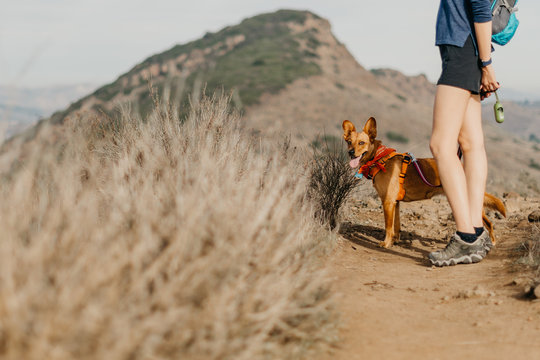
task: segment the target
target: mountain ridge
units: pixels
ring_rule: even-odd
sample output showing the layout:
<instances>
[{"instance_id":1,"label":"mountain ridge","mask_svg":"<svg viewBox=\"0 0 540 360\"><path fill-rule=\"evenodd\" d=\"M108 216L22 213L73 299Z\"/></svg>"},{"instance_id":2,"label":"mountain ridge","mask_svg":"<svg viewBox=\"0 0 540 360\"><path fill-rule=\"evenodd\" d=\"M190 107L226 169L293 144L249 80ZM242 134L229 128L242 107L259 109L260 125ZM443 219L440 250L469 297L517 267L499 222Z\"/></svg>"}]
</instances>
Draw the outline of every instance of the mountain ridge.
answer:
<instances>
[{"instance_id":1,"label":"mountain ridge","mask_svg":"<svg viewBox=\"0 0 540 360\"><path fill-rule=\"evenodd\" d=\"M281 10L274 13L263 14L243 20L239 25L229 26L215 33L208 33L200 39L185 44L177 45L161 53L150 56L119 77L113 82L98 89L92 94L72 104L67 110L53 115L53 122L59 122L68 114L78 110L93 110L109 112L113 110L112 102L138 102L142 113L150 113L152 106L148 85L155 86L162 97L167 86L170 92L169 96L185 106L189 102L185 94L202 91L203 85L212 90L221 86L230 90L234 87L239 93L241 103L249 105L257 102L263 92L275 93L299 77L318 74L321 70L309 59L315 54L308 49L315 49L319 45L309 32L291 35L291 24L304 23L307 17L319 17L307 11ZM250 67L250 71L244 71L246 67Z\"/></svg>"},{"instance_id":2,"label":"mountain ridge","mask_svg":"<svg viewBox=\"0 0 540 360\"><path fill-rule=\"evenodd\" d=\"M268 139L287 134L298 144L316 144L318 137L323 136L341 145L341 122L347 118L360 127L366 119L372 116L378 120L379 137L388 145L403 151L412 151L418 157L430 157L429 141L435 86L423 75L407 76L393 69L365 69L332 33L330 22L308 11L281 10L246 19L237 25L227 27L215 33L208 33L202 38L149 57L110 83L74 103L67 109L52 116L52 123L61 123L65 119L83 113L103 113L111 115L123 104L130 104L130 108L144 117L154 108L149 83L162 101L179 106L180 111L188 108L190 102L196 103L203 93L210 94L215 91L226 91L232 93L232 104L243 113L243 127ZM513 187L517 190L525 180L530 188L538 188L540 172L533 164L538 155L538 145L527 141L527 133L535 129L523 125L521 138L515 137L496 124L486 110L484 115L486 142L490 163L497 169L505 169L493 174L489 181L501 188L508 184L507 175L525 174L526 179L517 181ZM508 107L506 126L512 128L512 106ZM520 121L525 122L531 114L524 113Z\"/></svg>"}]
</instances>

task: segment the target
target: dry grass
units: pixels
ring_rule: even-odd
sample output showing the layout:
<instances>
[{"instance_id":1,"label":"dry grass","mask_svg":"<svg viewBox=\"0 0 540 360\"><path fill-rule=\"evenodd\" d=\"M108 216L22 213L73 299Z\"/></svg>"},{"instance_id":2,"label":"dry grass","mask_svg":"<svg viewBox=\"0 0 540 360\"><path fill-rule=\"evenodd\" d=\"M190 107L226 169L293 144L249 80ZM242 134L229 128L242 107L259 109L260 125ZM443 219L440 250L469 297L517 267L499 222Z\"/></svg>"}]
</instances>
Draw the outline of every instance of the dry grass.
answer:
<instances>
[{"instance_id":1,"label":"dry grass","mask_svg":"<svg viewBox=\"0 0 540 360\"><path fill-rule=\"evenodd\" d=\"M291 151L282 148L264 149L254 144L239 129L239 117L228 112L228 98L203 99L185 122L180 122L171 111L159 110L142 122L125 110L120 120L96 119L75 119L64 126L43 129L33 143L5 153L0 157L1 185L0 220L0 357L6 359L218 359L304 358L333 340L335 316L321 264L329 247L329 235L314 224L312 208L305 196L308 171Z\"/></svg>"},{"instance_id":2,"label":"dry grass","mask_svg":"<svg viewBox=\"0 0 540 360\"><path fill-rule=\"evenodd\" d=\"M523 255L518 259L518 263L526 266L532 270L534 279L538 283L540 283L540 227L537 225L533 225L531 233L529 239L522 243L519 250Z\"/></svg>"},{"instance_id":3,"label":"dry grass","mask_svg":"<svg viewBox=\"0 0 540 360\"><path fill-rule=\"evenodd\" d=\"M313 149L315 151L310 173L309 188L308 193L316 205L316 217L324 224L333 229L337 226L339 212L345 202L351 193L360 183L355 177L348 164L346 157L344 156L345 152L340 145L335 143L330 145L326 142L321 150Z\"/></svg>"}]
</instances>

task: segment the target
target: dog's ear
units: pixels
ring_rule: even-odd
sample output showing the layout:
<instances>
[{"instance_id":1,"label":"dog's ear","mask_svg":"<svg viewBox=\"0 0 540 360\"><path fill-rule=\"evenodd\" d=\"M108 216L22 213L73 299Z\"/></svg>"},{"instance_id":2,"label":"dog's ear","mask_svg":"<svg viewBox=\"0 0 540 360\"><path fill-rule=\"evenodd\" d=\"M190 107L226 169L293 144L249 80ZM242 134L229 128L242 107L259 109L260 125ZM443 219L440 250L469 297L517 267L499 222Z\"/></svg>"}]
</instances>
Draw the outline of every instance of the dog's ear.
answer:
<instances>
[{"instance_id":1,"label":"dog's ear","mask_svg":"<svg viewBox=\"0 0 540 360\"><path fill-rule=\"evenodd\" d=\"M355 126L348 120L344 120L342 124L342 127L344 131L344 135L343 136L346 141L350 136L350 134L354 131L356 131Z\"/></svg>"},{"instance_id":2,"label":"dog's ear","mask_svg":"<svg viewBox=\"0 0 540 360\"><path fill-rule=\"evenodd\" d=\"M375 118L371 117L367 120L367 121L364 127L363 132L364 132L368 135L371 140L375 139L377 135L377 127Z\"/></svg>"}]
</instances>

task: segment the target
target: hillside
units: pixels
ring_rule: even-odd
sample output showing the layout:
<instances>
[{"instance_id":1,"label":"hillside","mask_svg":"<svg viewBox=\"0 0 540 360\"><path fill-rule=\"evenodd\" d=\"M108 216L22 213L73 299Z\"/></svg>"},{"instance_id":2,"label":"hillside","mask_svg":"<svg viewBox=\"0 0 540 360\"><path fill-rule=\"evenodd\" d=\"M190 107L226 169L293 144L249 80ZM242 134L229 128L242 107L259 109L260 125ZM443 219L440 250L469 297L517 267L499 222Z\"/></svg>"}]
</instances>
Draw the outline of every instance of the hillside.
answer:
<instances>
[{"instance_id":1,"label":"hillside","mask_svg":"<svg viewBox=\"0 0 540 360\"><path fill-rule=\"evenodd\" d=\"M508 132L516 135L523 139L535 142L540 143L540 115L540 102L519 102L505 101L501 98L506 113L510 114L510 118L499 126L503 129ZM483 106L483 113L485 117L493 117L493 101Z\"/></svg>"},{"instance_id":2,"label":"hillside","mask_svg":"<svg viewBox=\"0 0 540 360\"><path fill-rule=\"evenodd\" d=\"M287 84L299 78L320 74L322 69L312 60L318 56L314 51L321 45L315 36L317 29L309 28L296 33L293 28L304 23L308 17L315 16L305 12L283 10L273 13L256 16L245 20L238 25L228 27L216 33L208 33L201 39L182 45L178 45L165 52L151 56L120 77L114 82L100 88L90 95L71 105L66 111L55 114L54 121L61 121L63 117L77 110L86 110L111 112L119 104L128 102L136 105L143 115L148 113L152 108L152 101L149 88L150 83L155 88L160 96L164 96L177 104L187 105L191 95L195 102L204 90L209 93L222 88L228 91L235 89L235 104L240 108L258 103L261 93L277 93Z\"/></svg>"},{"instance_id":3,"label":"hillside","mask_svg":"<svg viewBox=\"0 0 540 360\"><path fill-rule=\"evenodd\" d=\"M51 118L56 124L81 111L112 113L124 104L129 104L129 108L145 116L153 107L149 84L153 86L156 95L180 106L181 115L187 108L188 101L197 102L202 92L210 93L217 91L233 92L233 104L243 112L243 126L266 138L290 133L294 142L301 144L322 143L317 138L323 136L330 142L341 142L340 124L346 118L360 125L370 116L376 117L379 123L379 135L385 142L401 151L412 151L417 157L430 156L428 142L430 134L432 107L435 86L422 75L409 77L390 69L365 70L333 34L328 21L312 13L303 11L282 10L273 13L256 16L187 44L176 46L165 52L151 56L116 80L73 104L65 111L57 113ZM536 130L530 128L537 113L522 111L523 106L507 107L507 121L503 126L497 125L489 114L485 116L486 143L491 167L498 170L490 175L490 184L501 191L514 190L524 193L537 190L540 183L540 172L536 159L540 148L522 134ZM522 119L518 136L510 135L506 127L516 127L512 117Z\"/></svg>"}]
</instances>

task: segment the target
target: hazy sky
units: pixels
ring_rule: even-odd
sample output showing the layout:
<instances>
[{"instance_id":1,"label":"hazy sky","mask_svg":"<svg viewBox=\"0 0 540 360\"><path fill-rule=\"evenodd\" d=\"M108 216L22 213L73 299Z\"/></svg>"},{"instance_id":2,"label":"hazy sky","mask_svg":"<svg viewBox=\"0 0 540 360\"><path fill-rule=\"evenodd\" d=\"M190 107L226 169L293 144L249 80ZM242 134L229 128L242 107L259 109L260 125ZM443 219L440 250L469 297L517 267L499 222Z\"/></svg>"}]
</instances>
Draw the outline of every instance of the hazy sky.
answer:
<instances>
[{"instance_id":1,"label":"hazy sky","mask_svg":"<svg viewBox=\"0 0 540 360\"><path fill-rule=\"evenodd\" d=\"M439 52L434 45L435 21L439 0L387 0L383 1L309 0L286 1L276 0L230 0L226 1L210 0L128 0L0 0L0 84L21 87L37 87L61 84L94 83L100 85L110 82L150 55L164 51L175 45L197 39L208 31L215 32L228 25L233 25L247 17L284 8L306 9L330 20L336 38L346 45L361 65L368 68L389 67L397 69L409 75L426 74L431 81L436 81L440 71ZM503 86L540 96L540 74L537 65L540 61L540 1L521 0L518 14L521 24L516 36L508 46L496 48L493 58L498 79Z\"/></svg>"}]
</instances>

